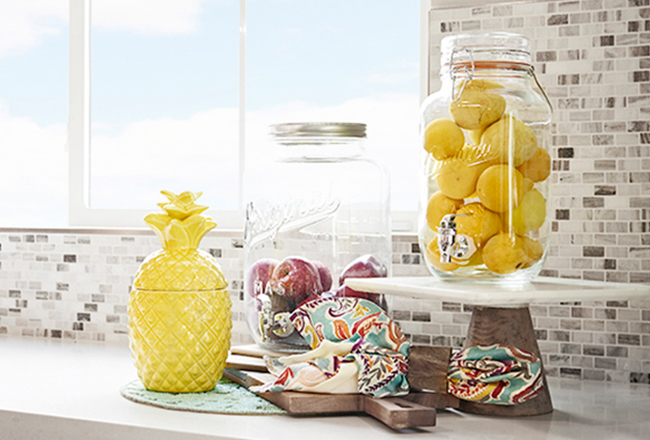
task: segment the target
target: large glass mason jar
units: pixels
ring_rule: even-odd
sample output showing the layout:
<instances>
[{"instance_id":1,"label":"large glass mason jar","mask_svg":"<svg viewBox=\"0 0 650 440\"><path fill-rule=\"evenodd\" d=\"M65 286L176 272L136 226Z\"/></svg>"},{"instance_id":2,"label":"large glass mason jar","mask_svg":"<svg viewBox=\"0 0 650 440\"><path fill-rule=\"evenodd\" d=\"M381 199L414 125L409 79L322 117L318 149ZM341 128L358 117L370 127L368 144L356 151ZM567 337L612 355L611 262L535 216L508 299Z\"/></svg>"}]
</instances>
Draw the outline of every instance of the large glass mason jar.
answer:
<instances>
[{"instance_id":1,"label":"large glass mason jar","mask_svg":"<svg viewBox=\"0 0 650 440\"><path fill-rule=\"evenodd\" d=\"M423 156L423 182L421 186L419 229L420 247L429 270L441 280L523 285L540 273L549 246L550 222L547 214L550 210L551 132L551 106L534 73L528 39L520 35L505 33L448 36L443 39L441 47L441 89L426 99L421 110L420 136Z\"/></svg>"},{"instance_id":2,"label":"large glass mason jar","mask_svg":"<svg viewBox=\"0 0 650 440\"><path fill-rule=\"evenodd\" d=\"M348 123L287 123L272 126L270 147L273 157L247 171L245 180L246 220L244 236L244 290L247 321L255 341L263 347L283 351L298 351L308 349L307 343L292 326L290 315L297 307L309 301L331 297L359 297L369 299L385 307L384 297L378 295L354 291L342 285L347 277L384 277L390 274L391 253L388 176L385 169L365 156L366 124Z\"/></svg>"}]
</instances>

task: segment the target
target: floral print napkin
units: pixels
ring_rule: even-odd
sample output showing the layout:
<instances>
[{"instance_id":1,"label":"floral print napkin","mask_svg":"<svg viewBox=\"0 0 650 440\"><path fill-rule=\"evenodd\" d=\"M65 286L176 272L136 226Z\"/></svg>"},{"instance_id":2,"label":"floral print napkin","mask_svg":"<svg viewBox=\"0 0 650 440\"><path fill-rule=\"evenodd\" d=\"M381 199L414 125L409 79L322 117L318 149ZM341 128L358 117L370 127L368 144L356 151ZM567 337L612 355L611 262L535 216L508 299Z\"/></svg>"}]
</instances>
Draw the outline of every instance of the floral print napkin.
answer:
<instances>
[{"instance_id":1,"label":"floral print napkin","mask_svg":"<svg viewBox=\"0 0 650 440\"><path fill-rule=\"evenodd\" d=\"M356 298L330 298L312 301L298 308L291 316L294 326L317 353L323 342L327 341L320 351L323 356L296 363L292 356L276 359L266 358L268 369L277 376L277 380L251 389L256 392L264 392L290 390L320 392L350 392L349 380L356 380L356 392L377 397L408 395L409 389L406 377L408 367L407 362L410 344L399 328L382 308L367 300ZM298 355L298 359L305 359L311 356Z\"/></svg>"}]
</instances>

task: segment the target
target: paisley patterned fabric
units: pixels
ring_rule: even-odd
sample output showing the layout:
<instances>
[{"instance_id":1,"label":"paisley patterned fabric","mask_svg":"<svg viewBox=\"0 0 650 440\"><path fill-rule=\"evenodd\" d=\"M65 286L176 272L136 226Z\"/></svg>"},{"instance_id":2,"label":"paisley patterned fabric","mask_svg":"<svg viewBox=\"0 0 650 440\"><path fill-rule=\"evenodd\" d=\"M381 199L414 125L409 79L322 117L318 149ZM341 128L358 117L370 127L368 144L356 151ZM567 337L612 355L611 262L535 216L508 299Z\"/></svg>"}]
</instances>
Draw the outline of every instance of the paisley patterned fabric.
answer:
<instances>
[{"instance_id":1,"label":"paisley patterned fabric","mask_svg":"<svg viewBox=\"0 0 650 440\"><path fill-rule=\"evenodd\" d=\"M399 328L381 308L367 300L355 298L331 298L312 301L298 308L291 316L294 326L315 350L324 341L329 341L335 344L352 343L345 346L347 353L313 359L309 361L290 365L283 363L281 359L267 359L269 370L277 375L277 381L256 388L255 392L309 389L314 392L314 386L327 382L334 385L320 387L327 392L333 392L329 389L340 384L344 378L356 373L356 384L357 392L377 397L406 395L409 390L406 375L408 367L407 360L410 348L410 344Z\"/></svg>"},{"instance_id":2,"label":"paisley patterned fabric","mask_svg":"<svg viewBox=\"0 0 650 440\"><path fill-rule=\"evenodd\" d=\"M517 348L498 345L489 346L473 346L460 351L452 356L448 370L448 392L461 399L490 404L511 405L522 403L538 395L544 388L541 371L541 361L536 355Z\"/></svg>"}]
</instances>

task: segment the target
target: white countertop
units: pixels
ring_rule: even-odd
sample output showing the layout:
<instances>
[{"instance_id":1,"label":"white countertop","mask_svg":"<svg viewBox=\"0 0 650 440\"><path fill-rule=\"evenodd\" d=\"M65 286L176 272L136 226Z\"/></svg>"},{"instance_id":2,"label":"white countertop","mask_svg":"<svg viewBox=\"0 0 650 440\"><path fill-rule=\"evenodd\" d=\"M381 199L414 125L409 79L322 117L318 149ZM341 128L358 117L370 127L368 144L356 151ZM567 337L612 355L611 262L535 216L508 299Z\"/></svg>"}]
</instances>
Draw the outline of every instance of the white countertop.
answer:
<instances>
[{"instance_id":1,"label":"white countertop","mask_svg":"<svg viewBox=\"0 0 650 440\"><path fill-rule=\"evenodd\" d=\"M301 440L333 438L338 439L457 439L650 439L650 386L586 381L549 379L555 411L548 415L520 418L498 418L470 415L452 411L439 411L437 426L405 433L394 432L372 418L364 416L299 417L283 416L234 416L173 411L131 402L120 395L120 387L137 377L127 348L112 346L43 340L0 338L0 440L29 440L33 439L62 440L116 439L161 440L256 439Z\"/></svg>"}]
</instances>

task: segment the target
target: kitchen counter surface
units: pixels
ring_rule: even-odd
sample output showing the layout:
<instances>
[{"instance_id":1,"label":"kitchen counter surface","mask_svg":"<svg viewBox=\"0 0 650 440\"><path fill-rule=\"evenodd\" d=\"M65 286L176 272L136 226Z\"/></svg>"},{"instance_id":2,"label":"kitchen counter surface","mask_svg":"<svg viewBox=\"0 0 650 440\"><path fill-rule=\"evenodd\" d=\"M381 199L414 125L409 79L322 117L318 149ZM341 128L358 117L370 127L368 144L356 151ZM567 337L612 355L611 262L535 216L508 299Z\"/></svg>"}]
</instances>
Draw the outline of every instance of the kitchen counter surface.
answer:
<instances>
[{"instance_id":1,"label":"kitchen counter surface","mask_svg":"<svg viewBox=\"0 0 650 440\"><path fill-rule=\"evenodd\" d=\"M278 416L236 416L172 411L131 402L120 395L120 387L137 377L127 348L98 344L0 337L0 440L117 439L160 440L257 439L300 440L325 438L348 439L434 438L445 439L650 439L650 386L548 378L555 411L548 415L518 418L498 418L470 415L454 411L439 411L436 427L405 432L392 431L371 417L363 416L302 417Z\"/></svg>"}]
</instances>

